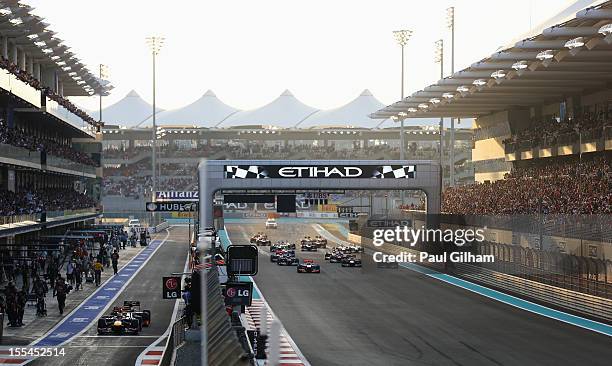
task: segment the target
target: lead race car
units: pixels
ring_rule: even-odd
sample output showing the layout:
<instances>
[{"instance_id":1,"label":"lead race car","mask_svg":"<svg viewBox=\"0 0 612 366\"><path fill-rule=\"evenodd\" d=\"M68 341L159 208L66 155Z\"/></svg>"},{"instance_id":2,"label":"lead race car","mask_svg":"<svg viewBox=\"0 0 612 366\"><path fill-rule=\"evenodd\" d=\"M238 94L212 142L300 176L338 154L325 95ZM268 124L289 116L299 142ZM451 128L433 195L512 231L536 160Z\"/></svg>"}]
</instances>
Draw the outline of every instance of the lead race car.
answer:
<instances>
[{"instance_id":1,"label":"lead race car","mask_svg":"<svg viewBox=\"0 0 612 366\"><path fill-rule=\"evenodd\" d=\"M141 328L150 326L151 320L151 310L141 310L140 305L140 301L124 301L124 306L115 306L109 315L104 315L98 319L97 330L98 334L131 334L136 335L143 329Z\"/></svg>"},{"instance_id":2,"label":"lead race car","mask_svg":"<svg viewBox=\"0 0 612 366\"><path fill-rule=\"evenodd\" d=\"M309 259L305 259L303 262L298 264L297 268L297 272L300 273L320 273L320 265L314 262L313 260Z\"/></svg>"}]
</instances>

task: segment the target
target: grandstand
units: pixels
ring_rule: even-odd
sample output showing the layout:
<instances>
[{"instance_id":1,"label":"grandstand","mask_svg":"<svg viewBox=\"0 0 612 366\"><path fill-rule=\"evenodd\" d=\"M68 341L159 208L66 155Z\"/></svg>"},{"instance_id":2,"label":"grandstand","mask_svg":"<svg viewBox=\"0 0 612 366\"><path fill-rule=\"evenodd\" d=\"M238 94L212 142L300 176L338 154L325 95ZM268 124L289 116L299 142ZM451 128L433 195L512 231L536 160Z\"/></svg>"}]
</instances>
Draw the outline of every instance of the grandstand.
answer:
<instances>
[{"instance_id":1,"label":"grandstand","mask_svg":"<svg viewBox=\"0 0 612 366\"><path fill-rule=\"evenodd\" d=\"M107 81L96 78L55 34L44 19L32 13L32 8L16 1L4 2L0 12L0 239L3 249L0 253L0 283L7 280L6 268L18 263L25 269L42 250L31 246L38 236L65 232L68 228L81 225L97 217L100 196L101 166L100 123L67 99L71 96L89 96L95 94L107 94L112 87Z\"/></svg>"},{"instance_id":2,"label":"grandstand","mask_svg":"<svg viewBox=\"0 0 612 366\"><path fill-rule=\"evenodd\" d=\"M443 209L447 212L460 214L561 213L610 213L612 200L610 185L612 138L612 90L609 85L612 80L612 23L612 1L576 3L527 35L485 58L373 114L373 118L386 119L403 111L410 117L450 117L475 118L473 160L477 185L457 188L446 192Z\"/></svg>"},{"instance_id":3,"label":"grandstand","mask_svg":"<svg viewBox=\"0 0 612 366\"><path fill-rule=\"evenodd\" d=\"M253 110L241 111L224 103L210 90L197 100L181 108L160 112L157 116L159 156L157 160L161 172L159 189L191 189L195 187L195 168L201 158L218 159L242 159L246 158L267 159L399 159L399 129L395 121L372 121L367 115L385 106L366 89L350 102L331 110L320 110L302 103L288 89L272 102ZM133 211L142 208L142 201L151 194L151 107L132 90L127 96L102 111L106 124L103 129L104 205L110 211L124 210ZM411 159L439 160L439 139L437 121L416 119L406 128L406 156ZM473 170L470 163L471 157L472 130L460 129L456 132L455 159L459 183L473 182ZM125 196L141 201L126 203ZM387 128L378 128L382 123L395 125ZM443 159L448 162L448 152L444 151Z\"/></svg>"}]
</instances>

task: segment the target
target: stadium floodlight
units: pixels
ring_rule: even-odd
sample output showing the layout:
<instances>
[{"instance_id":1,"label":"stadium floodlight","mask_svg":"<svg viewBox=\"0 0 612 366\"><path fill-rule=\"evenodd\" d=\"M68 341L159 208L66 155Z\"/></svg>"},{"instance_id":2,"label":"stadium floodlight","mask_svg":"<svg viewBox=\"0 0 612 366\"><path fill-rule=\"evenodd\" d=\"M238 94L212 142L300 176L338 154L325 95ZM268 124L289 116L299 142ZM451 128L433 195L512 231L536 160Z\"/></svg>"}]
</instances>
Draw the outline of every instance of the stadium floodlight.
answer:
<instances>
[{"instance_id":1,"label":"stadium floodlight","mask_svg":"<svg viewBox=\"0 0 612 366\"><path fill-rule=\"evenodd\" d=\"M37 39L38 38L38 34L30 34L26 36L28 37L27 38L31 40Z\"/></svg>"},{"instance_id":2,"label":"stadium floodlight","mask_svg":"<svg viewBox=\"0 0 612 366\"><path fill-rule=\"evenodd\" d=\"M584 38L582 37L577 37L575 38L570 40L565 43L563 47L568 48L569 52L572 56L575 56L585 44Z\"/></svg>"},{"instance_id":3,"label":"stadium floodlight","mask_svg":"<svg viewBox=\"0 0 612 366\"><path fill-rule=\"evenodd\" d=\"M66 64L66 62L64 61L60 61L56 62L56 65L61 66L65 66Z\"/></svg>"},{"instance_id":4,"label":"stadium floodlight","mask_svg":"<svg viewBox=\"0 0 612 366\"><path fill-rule=\"evenodd\" d=\"M536 55L536 59L540 60L543 66L548 67L552 61L554 57L554 50L545 50L540 52Z\"/></svg>"},{"instance_id":5,"label":"stadium floodlight","mask_svg":"<svg viewBox=\"0 0 612 366\"><path fill-rule=\"evenodd\" d=\"M410 30L396 30L398 31L393 31L393 34L395 39L400 46L405 46L410 38L413 32Z\"/></svg>"},{"instance_id":6,"label":"stadium floodlight","mask_svg":"<svg viewBox=\"0 0 612 366\"><path fill-rule=\"evenodd\" d=\"M81 80L77 81L78 86L79 85L82 85L86 83L84 80Z\"/></svg>"},{"instance_id":7,"label":"stadium floodlight","mask_svg":"<svg viewBox=\"0 0 612 366\"><path fill-rule=\"evenodd\" d=\"M431 103L435 105L436 104L440 103L442 101L438 98L432 98L428 101Z\"/></svg>"},{"instance_id":8,"label":"stadium floodlight","mask_svg":"<svg viewBox=\"0 0 612 366\"><path fill-rule=\"evenodd\" d=\"M429 104L425 103L420 103L418 106L419 109L428 109L430 107Z\"/></svg>"},{"instance_id":9,"label":"stadium floodlight","mask_svg":"<svg viewBox=\"0 0 612 366\"><path fill-rule=\"evenodd\" d=\"M507 74L505 70L496 70L498 71L494 71L490 76L496 80L505 78Z\"/></svg>"},{"instance_id":10,"label":"stadium floodlight","mask_svg":"<svg viewBox=\"0 0 612 366\"><path fill-rule=\"evenodd\" d=\"M485 86L487 84L487 80L483 79L477 79L473 81L472 84L477 86L480 87Z\"/></svg>"},{"instance_id":11,"label":"stadium floodlight","mask_svg":"<svg viewBox=\"0 0 612 366\"><path fill-rule=\"evenodd\" d=\"M528 61L522 60L517 62L516 62L511 66L516 72L520 77L526 70L529 66L529 65Z\"/></svg>"},{"instance_id":12,"label":"stadium floodlight","mask_svg":"<svg viewBox=\"0 0 612 366\"><path fill-rule=\"evenodd\" d=\"M402 118L407 116L407 113L402 111L403 112L399 112L398 115L399 117L403 117Z\"/></svg>"},{"instance_id":13,"label":"stadium floodlight","mask_svg":"<svg viewBox=\"0 0 612 366\"><path fill-rule=\"evenodd\" d=\"M446 92L442 94L442 97L445 99L449 100L455 97L455 94L451 92Z\"/></svg>"},{"instance_id":14,"label":"stadium floodlight","mask_svg":"<svg viewBox=\"0 0 612 366\"><path fill-rule=\"evenodd\" d=\"M77 72L73 71L71 72L69 72L68 75L71 76L76 76L77 74Z\"/></svg>"},{"instance_id":15,"label":"stadium floodlight","mask_svg":"<svg viewBox=\"0 0 612 366\"><path fill-rule=\"evenodd\" d=\"M54 53L53 52L53 50L49 48L46 48L42 49L42 52L46 54Z\"/></svg>"},{"instance_id":16,"label":"stadium floodlight","mask_svg":"<svg viewBox=\"0 0 612 366\"><path fill-rule=\"evenodd\" d=\"M71 67L69 66L66 66L62 67L62 70L65 71L70 71L71 69Z\"/></svg>"},{"instance_id":17,"label":"stadium floodlight","mask_svg":"<svg viewBox=\"0 0 612 366\"><path fill-rule=\"evenodd\" d=\"M57 55L54 55L50 57L51 59L55 61L60 59L61 57Z\"/></svg>"},{"instance_id":18,"label":"stadium floodlight","mask_svg":"<svg viewBox=\"0 0 612 366\"><path fill-rule=\"evenodd\" d=\"M468 86L462 85L456 88L456 90L462 94L469 92L470 88Z\"/></svg>"},{"instance_id":19,"label":"stadium floodlight","mask_svg":"<svg viewBox=\"0 0 612 366\"><path fill-rule=\"evenodd\" d=\"M414 113L418 111L418 109L413 107L411 107L407 109L409 111L407 112Z\"/></svg>"},{"instance_id":20,"label":"stadium floodlight","mask_svg":"<svg viewBox=\"0 0 612 366\"><path fill-rule=\"evenodd\" d=\"M405 29L393 31L393 35L395 39L401 48L401 92L400 97L402 101L404 98L404 83L405 85L404 76L404 49L413 32L410 30ZM400 160L404 160L405 156L404 129L404 120L403 117L400 121ZM403 200L403 190L402 192L402 202Z\"/></svg>"},{"instance_id":21,"label":"stadium floodlight","mask_svg":"<svg viewBox=\"0 0 612 366\"><path fill-rule=\"evenodd\" d=\"M40 48L45 48L47 46L46 42L42 41L38 41L34 42L35 45Z\"/></svg>"},{"instance_id":22,"label":"stadium floodlight","mask_svg":"<svg viewBox=\"0 0 612 366\"><path fill-rule=\"evenodd\" d=\"M604 36L604 40L609 44L612 44L612 22L601 27L598 31L598 33L603 35Z\"/></svg>"},{"instance_id":23,"label":"stadium floodlight","mask_svg":"<svg viewBox=\"0 0 612 366\"><path fill-rule=\"evenodd\" d=\"M393 114L390 118L392 119L390 120L397 121L399 120L398 116L394 115Z\"/></svg>"},{"instance_id":24,"label":"stadium floodlight","mask_svg":"<svg viewBox=\"0 0 612 366\"><path fill-rule=\"evenodd\" d=\"M8 7L4 7L6 8L1 8L0 11L0 15L4 16L8 16L8 15L12 14L12 10Z\"/></svg>"},{"instance_id":25,"label":"stadium floodlight","mask_svg":"<svg viewBox=\"0 0 612 366\"><path fill-rule=\"evenodd\" d=\"M10 23L14 25L19 25L23 24L23 20L21 18L17 17L18 18L13 18L9 20Z\"/></svg>"}]
</instances>

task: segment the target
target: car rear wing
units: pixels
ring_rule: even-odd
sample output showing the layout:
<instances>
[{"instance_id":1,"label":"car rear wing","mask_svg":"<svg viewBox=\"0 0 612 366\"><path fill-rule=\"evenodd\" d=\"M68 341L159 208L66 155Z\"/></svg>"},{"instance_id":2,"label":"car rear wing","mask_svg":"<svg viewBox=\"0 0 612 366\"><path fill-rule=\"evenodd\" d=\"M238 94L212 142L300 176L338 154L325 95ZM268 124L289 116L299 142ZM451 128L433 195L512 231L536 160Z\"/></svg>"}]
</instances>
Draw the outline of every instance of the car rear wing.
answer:
<instances>
[{"instance_id":1,"label":"car rear wing","mask_svg":"<svg viewBox=\"0 0 612 366\"><path fill-rule=\"evenodd\" d=\"M128 300L126 301L124 301L124 306L136 307L140 307L140 301Z\"/></svg>"}]
</instances>

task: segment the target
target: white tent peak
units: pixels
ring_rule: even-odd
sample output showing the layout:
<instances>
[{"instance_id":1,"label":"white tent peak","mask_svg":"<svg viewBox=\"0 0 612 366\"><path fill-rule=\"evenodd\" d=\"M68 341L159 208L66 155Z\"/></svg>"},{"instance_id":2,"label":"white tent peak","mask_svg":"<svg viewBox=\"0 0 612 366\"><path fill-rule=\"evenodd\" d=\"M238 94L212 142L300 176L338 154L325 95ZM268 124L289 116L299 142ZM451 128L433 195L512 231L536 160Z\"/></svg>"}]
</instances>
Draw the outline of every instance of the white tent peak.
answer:
<instances>
[{"instance_id":1,"label":"white tent peak","mask_svg":"<svg viewBox=\"0 0 612 366\"><path fill-rule=\"evenodd\" d=\"M137 91L133 89L125 96L128 97L136 97L140 98L140 95L136 92Z\"/></svg>"},{"instance_id":2,"label":"white tent peak","mask_svg":"<svg viewBox=\"0 0 612 366\"><path fill-rule=\"evenodd\" d=\"M287 89L280 95L283 96L294 97L294 96L289 89Z\"/></svg>"},{"instance_id":3,"label":"white tent peak","mask_svg":"<svg viewBox=\"0 0 612 366\"><path fill-rule=\"evenodd\" d=\"M204 97L216 97L216 94L210 89L208 89L203 96Z\"/></svg>"},{"instance_id":4,"label":"white tent peak","mask_svg":"<svg viewBox=\"0 0 612 366\"><path fill-rule=\"evenodd\" d=\"M213 127L238 111L238 110L222 102L215 94L212 90L207 90L200 98L189 104L179 108L167 111L158 115L157 119L157 123L161 125L194 125L200 127Z\"/></svg>"},{"instance_id":5,"label":"white tent peak","mask_svg":"<svg viewBox=\"0 0 612 366\"><path fill-rule=\"evenodd\" d=\"M382 108L384 104L374 97L368 89L364 89L359 96L348 103L339 107L333 109L323 110L313 114L295 127L302 128L325 127L335 127L350 128L354 127L363 128L373 128L381 121L374 121L369 118L369 114L373 113Z\"/></svg>"}]
</instances>

